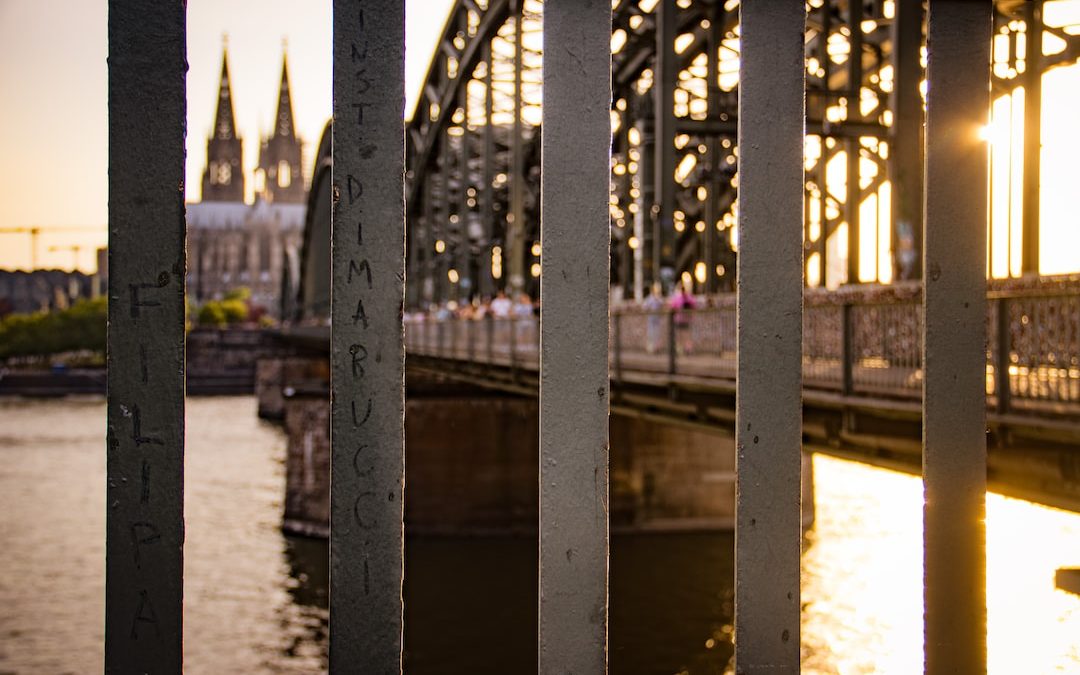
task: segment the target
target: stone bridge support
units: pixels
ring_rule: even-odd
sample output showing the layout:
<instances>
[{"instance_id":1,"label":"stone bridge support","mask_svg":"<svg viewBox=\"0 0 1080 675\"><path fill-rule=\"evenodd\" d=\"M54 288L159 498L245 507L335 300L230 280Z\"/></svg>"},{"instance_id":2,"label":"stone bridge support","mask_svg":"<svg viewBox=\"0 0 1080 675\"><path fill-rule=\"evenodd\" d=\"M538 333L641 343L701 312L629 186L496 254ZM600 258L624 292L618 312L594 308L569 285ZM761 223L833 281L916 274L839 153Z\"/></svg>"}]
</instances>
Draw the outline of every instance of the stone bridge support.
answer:
<instances>
[{"instance_id":1,"label":"stone bridge support","mask_svg":"<svg viewBox=\"0 0 1080 675\"><path fill-rule=\"evenodd\" d=\"M535 535L538 517L538 413L536 399L476 391L450 398L429 382L412 382L406 413L406 526L409 533L452 535ZM613 531L727 530L733 528L735 499L734 442L729 433L613 414L610 429L610 520ZM281 397L288 444L284 529L295 534L327 536L329 509L329 410L325 392L300 385L314 380L291 379L291 395ZM803 456L804 527L813 522L813 484L809 455ZM290 363L279 367L287 382L290 377L307 377L317 370L313 364Z\"/></svg>"}]
</instances>

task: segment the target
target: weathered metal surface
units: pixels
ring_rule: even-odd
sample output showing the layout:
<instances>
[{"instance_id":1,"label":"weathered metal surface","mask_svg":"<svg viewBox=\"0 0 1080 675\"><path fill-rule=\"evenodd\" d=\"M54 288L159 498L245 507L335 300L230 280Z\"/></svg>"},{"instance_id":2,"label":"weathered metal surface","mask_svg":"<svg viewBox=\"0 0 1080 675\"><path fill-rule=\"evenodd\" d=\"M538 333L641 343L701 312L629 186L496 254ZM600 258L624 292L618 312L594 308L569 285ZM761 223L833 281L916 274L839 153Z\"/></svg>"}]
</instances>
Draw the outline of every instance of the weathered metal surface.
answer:
<instances>
[{"instance_id":1,"label":"weathered metal surface","mask_svg":"<svg viewBox=\"0 0 1080 675\"><path fill-rule=\"evenodd\" d=\"M989 108L990 47L992 3L967 0L930 0L928 18L928 98L927 102L924 282L925 319L923 337L925 371L923 405L925 664L926 673L986 672L985 539L986 447L985 369L986 361L986 271L987 173L986 148L977 135Z\"/></svg>"},{"instance_id":2,"label":"weathered metal surface","mask_svg":"<svg viewBox=\"0 0 1080 675\"><path fill-rule=\"evenodd\" d=\"M804 44L805 10L802 3L758 2L741 4L741 48L739 110L739 132L740 248L738 262L738 366L736 416L737 477L735 638L736 672L798 672L800 653L800 521L803 171L804 99Z\"/></svg>"},{"instance_id":3,"label":"weathered metal surface","mask_svg":"<svg viewBox=\"0 0 1080 675\"><path fill-rule=\"evenodd\" d=\"M334 126L331 372L331 584L330 668L332 672L396 673L401 671L402 615L404 450L404 357L401 320L404 289L404 124L404 0L334 1Z\"/></svg>"},{"instance_id":4,"label":"weathered metal surface","mask_svg":"<svg viewBox=\"0 0 1080 675\"><path fill-rule=\"evenodd\" d=\"M143 0L110 0L109 9L109 310L108 337L106 619L105 671L111 673L182 672L184 381L184 336L185 222L184 191L186 95L186 3Z\"/></svg>"},{"instance_id":5,"label":"weathered metal surface","mask_svg":"<svg viewBox=\"0 0 1080 675\"><path fill-rule=\"evenodd\" d=\"M606 673L608 535L608 334L609 224L608 203L610 148L610 40L611 12L609 0L551 0L544 7L544 88L541 209L542 224L540 434L540 548L539 673Z\"/></svg>"}]
</instances>

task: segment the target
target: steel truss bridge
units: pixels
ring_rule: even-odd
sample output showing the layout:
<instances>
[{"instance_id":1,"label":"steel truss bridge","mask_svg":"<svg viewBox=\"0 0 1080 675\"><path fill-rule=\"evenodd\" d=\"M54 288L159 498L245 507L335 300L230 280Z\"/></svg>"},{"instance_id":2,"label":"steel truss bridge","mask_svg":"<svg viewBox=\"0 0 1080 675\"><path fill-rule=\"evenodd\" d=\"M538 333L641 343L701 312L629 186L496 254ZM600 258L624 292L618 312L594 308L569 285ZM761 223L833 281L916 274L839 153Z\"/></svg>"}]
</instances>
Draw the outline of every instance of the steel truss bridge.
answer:
<instances>
[{"instance_id":1,"label":"steel truss bridge","mask_svg":"<svg viewBox=\"0 0 1080 675\"><path fill-rule=\"evenodd\" d=\"M805 34L806 125L804 199L804 400L808 402L807 430L821 423L806 445L916 472L920 459L922 213L924 147L925 9L922 2L811 0ZM682 423L727 428L733 424L738 185L737 105L740 47L738 1L620 0L613 9L610 201L611 281L615 302L610 329L613 409ZM538 295L543 4L536 0L461 0L453 6L406 133L406 308L413 314L454 301L460 305L502 292ZM1037 200L1023 200L1021 242L1023 279L992 280L987 300L987 390L991 438L991 485L1023 496L1072 508L1080 504L1080 471L1072 452L1057 452L1022 479L1009 468L995 481L997 454L1010 447L1031 454L1046 444L1069 448L1080 442L1080 286L1075 279L1038 278L1039 216ZM1044 12L1044 2L995 2L991 82L995 97L1025 88L1023 186L1030 195L1039 186L1040 74L1080 60L1080 35ZM467 321L436 323L429 320L407 324L411 364L482 385L535 394L539 348L536 326ZM300 287L282 315L297 317L291 338L329 345L331 145L329 132L321 142L309 202ZM657 280L666 286L685 279L710 303L693 322L693 354L682 354L668 312L652 318L663 323L655 344L647 344L648 320L637 302ZM873 261L861 261L859 235L884 229L859 227L868 200L889 211L872 216L893 225ZM895 281L892 285L848 283L868 277ZM1042 30L1042 50L1026 35Z\"/></svg>"},{"instance_id":2,"label":"steel truss bridge","mask_svg":"<svg viewBox=\"0 0 1080 675\"><path fill-rule=\"evenodd\" d=\"M805 33L806 123L804 199L804 399L826 411L819 434L806 438L807 445L898 468L919 470L919 399L922 394L921 303L925 9L921 2L811 0ZM620 0L613 9L610 201L611 285L616 299L610 330L614 410L727 429L733 422L738 185L737 105L740 47L738 1ZM459 0L451 11L406 134L406 308L413 313L455 302L461 305L504 291L538 296L543 4L537 0ZM993 280L987 301L987 392L991 427L991 483L997 488L1070 508L1080 505L1080 472L1070 452L1055 452L1049 472L1018 477L1011 469L994 481L995 450L1080 443L1080 286L1075 279L1038 278L1039 217L1037 200L1022 201L1022 279ZM1039 186L1040 74L1080 60L1080 37L1053 17L1044 22L1044 2L995 2L991 84L996 97L1025 88L1023 192ZM411 363L480 384L535 394L538 330L467 321L435 324L431 320L407 325ZM321 142L310 195L299 289L288 289L285 315L297 318L291 338L329 345L331 146L329 128ZM687 280L710 304L693 323L694 354L684 354L669 332L671 313L652 318L663 322L656 344L646 345L646 317L637 302L655 281L669 287L677 279ZM887 258L859 261L861 223L868 200L888 209L890 241L874 244ZM876 281L893 279L893 285L847 283L867 276ZM1041 29L1043 50L1026 35ZM839 169L843 181L825 180Z\"/></svg>"},{"instance_id":3,"label":"steel truss bridge","mask_svg":"<svg viewBox=\"0 0 1080 675\"><path fill-rule=\"evenodd\" d=\"M538 295L543 3L538 0L458 0L450 13L406 133L407 274L409 307L488 296L501 289ZM611 282L624 298L641 298L653 283L687 279L701 294L734 289L738 243L737 107L740 36L738 0L620 0L614 3L612 33ZM806 28L806 113L804 259L807 286L921 278L925 48L923 2L884 0L810 0ZM1080 34L1044 18L1044 1L999 0L995 3L992 84L995 97L1024 87L1023 193L1038 194L1042 73L1080 59ZM303 313L327 313L330 274L321 262L329 259L330 135L325 135L314 174L308 229L320 232L307 238L299 301ZM1000 244L1021 247L1023 274L1038 274L1039 216L1037 200L1022 200L1022 241ZM860 260L860 236L875 236L873 260ZM1043 40L1026 39L1041 30Z\"/></svg>"}]
</instances>

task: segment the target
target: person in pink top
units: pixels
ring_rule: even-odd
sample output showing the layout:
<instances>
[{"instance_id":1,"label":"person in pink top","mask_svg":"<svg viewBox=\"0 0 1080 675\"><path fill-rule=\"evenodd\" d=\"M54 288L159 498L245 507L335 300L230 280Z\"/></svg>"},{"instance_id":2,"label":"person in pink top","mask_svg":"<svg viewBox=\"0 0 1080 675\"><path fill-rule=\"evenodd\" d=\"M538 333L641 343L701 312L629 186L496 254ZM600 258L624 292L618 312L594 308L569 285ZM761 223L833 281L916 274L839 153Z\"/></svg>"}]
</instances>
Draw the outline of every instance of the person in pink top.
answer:
<instances>
[{"instance_id":1,"label":"person in pink top","mask_svg":"<svg viewBox=\"0 0 1080 675\"><path fill-rule=\"evenodd\" d=\"M670 306L674 314L673 319L678 337L678 342L684 354L692 354L693 346L693 339L691 327L692 310L696 308L696 302L687 288L687 284L684 282L679 284L676 291L671 297Z\"/></svg>"}]
</instances>

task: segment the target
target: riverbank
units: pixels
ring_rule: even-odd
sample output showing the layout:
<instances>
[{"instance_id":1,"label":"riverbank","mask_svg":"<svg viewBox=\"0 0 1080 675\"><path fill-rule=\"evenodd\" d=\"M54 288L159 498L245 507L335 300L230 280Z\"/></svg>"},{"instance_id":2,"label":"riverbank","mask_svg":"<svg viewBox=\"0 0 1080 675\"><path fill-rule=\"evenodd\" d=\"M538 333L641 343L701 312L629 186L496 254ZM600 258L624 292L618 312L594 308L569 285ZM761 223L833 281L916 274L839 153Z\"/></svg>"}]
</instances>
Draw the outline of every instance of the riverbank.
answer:
<instances>
[{"instance_id":1,"label":"riverbank","mask_svg":"<svg viewBox=\"0 0 1080 675\"><path fill-rule=\"evenodd\" d=\"M20 396L34 398L54 398L72 395L97 395L104 396L106 391L106 368L31 370L13 370L0 368L0 396Z\"/></svg>"},{"instance_id":2,"label":"riverbank","mask_svg":"<svg viewBox=\"0 0 1080 675\"><path fill-rule=\"evenodd\" d=\"M106 393L107 372L105 368L90 369L12 370L0 370L0 397L55 398L70 396L96 396L103 397ZM250 395L254 389L254 369L249 371L233 372L189 372L187 376L187 395L192 396Z\"/></svg>"}]
</instances>

